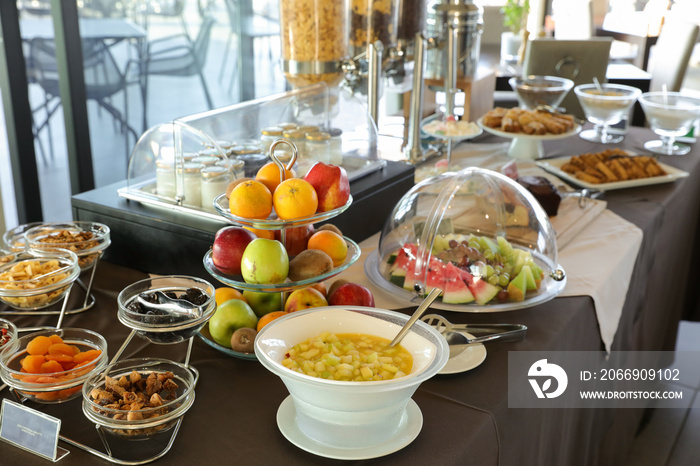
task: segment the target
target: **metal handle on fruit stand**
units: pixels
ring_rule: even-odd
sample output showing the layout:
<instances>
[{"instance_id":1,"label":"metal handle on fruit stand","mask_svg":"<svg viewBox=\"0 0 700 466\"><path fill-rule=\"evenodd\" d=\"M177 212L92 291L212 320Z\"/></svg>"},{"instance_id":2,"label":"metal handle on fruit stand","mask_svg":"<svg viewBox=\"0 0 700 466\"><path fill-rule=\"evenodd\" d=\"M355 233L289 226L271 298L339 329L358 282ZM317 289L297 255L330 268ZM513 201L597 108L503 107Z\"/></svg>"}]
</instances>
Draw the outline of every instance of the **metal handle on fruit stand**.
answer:
<instances>
[{"instance_id":1,"label":"metal handle on fruit stand","mask_svg":"<svg viewBox=\"0 0 700 466\"><path fill-rule=\"evenodd\" d=\"M291 171L298 158L298 150L296 146L293 142L286 139L277 139L270 144L269 155L272 160L278 167L280 174L280 183L286 179L286 171ZM277 157L274 153L275 148L282 143L290 146L292 150L292 156L286 167ZM286 247L286 228L280 228L280 242ZM281 292L282 298L282 311L285 300L284 292Z\"/></svg>"}]
</instances>

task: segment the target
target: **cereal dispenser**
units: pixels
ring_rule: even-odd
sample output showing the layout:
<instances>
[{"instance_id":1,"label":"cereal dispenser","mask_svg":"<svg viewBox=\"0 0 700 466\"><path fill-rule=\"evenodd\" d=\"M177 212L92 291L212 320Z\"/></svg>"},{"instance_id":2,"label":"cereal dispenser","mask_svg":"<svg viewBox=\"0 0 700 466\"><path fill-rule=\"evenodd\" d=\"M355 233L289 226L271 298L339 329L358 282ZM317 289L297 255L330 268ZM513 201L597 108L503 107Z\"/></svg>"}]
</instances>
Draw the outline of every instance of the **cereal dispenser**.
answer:
<instances>
[{"instance_id":1,"label":"cereal dispenser","mask_svg":"<svg viewBox=\"0 0 700 466\"><path fill-rule=\"evenodd\" d=\"M342 62L348 58L348 32L347 28L348 0L280 0L280 28L283 71L288 82L295 87L302 87L323 81L331 85L339 84L343 77Z\"/></svg>"}]
</instances>

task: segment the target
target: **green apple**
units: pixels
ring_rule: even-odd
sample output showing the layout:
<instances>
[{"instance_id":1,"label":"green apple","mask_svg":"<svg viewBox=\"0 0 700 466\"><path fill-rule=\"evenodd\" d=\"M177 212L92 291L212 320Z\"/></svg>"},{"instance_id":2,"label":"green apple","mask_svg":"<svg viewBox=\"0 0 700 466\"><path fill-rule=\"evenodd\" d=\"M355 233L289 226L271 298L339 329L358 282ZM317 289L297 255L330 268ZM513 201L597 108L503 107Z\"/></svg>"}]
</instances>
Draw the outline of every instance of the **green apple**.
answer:
<instances>
[{"instance_id":1,"label":"green apple","mask_svg":"<svg viewBox=\"0 0 700 466\"><path fill-rule=\"evenodd\" d=\"M229 348L231 344L231 337L235 330L246 327L251 328L256 328L258 318L250 306L245 302L239 299L231 299L221 304L217 309L208 322L210 335L215 342L220 345Z\"/></svg>"},{"instance_id":2,"label":"green apple","mask_svg":"<svg viewBox=\"0 0 700 466\"><path fill-rule=\"evenodd\" d=\"M243 295L248 302L248 303L258 317L261 317L268 313L282 310L282 293L278 292L260 292L244 290Z\"/></svg>"},{"instance_id":3,"label":"green apple","mask_svg":"<svg viewBox=\"0 0 700 466\"><path fill-rule=\"evenodd\" d=\"M289 269L289 259L286 250L280 241L263 238L257 238L248 244L242 256L241 263L242 276L246 283L261 284L274 284L283 282L287 277Z\"/></svg>"}]
</instances>

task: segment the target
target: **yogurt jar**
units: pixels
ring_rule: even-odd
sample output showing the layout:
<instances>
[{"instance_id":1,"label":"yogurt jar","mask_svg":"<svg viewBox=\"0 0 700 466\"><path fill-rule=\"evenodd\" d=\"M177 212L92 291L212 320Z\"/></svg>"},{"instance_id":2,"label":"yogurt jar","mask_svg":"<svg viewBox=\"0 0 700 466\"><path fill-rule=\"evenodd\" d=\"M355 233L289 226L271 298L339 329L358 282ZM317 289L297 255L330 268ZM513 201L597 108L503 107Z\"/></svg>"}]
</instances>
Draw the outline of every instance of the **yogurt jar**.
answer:
<instances>
[{"instance_id":1,"label":"yogurt jar","mask_svg":"<svg viewBox=\"0 0 700 466\"><path fill-rule=\"evenodd\" d=\"M283 137L283 133L284 129L280 127L276 126L271 126L273 127L268 127L261 130L261 135L260 139L261 143L262 153L269 156L269 150L271 145L274 141Z\"/></svg>"},{"instance_id":2,"label":"yogurt jar","mask_svg":"<svg viewBox=\"0 0 700 466\"><path fill-rule=\"evenodd\" d=\"M190 162L177 167L176 172L177 178L176 180L179 186L182 186L182 204L198 208L202 206L201 192L201 177L200 172L205 166L202 164Z\"/></svg>"},{"instance_id":3,"label":"yogurt jar","mask_svg":"<svg viewBox=\"0 0 700 466\"><path fill-rule=\"evenodd\" d=\"M156 195L164 197L171 199L174 199L176 195L176 176L174 163L170 161L160 160L156 162Z\"/></svg>"},{"instance_id":4,"label":"yogurt jar","mask_svg":"<svg viewBox=\"0 0 700 466\"><path fill-rule=\"evenodd\" d=\"M215 198L221 194L225 193L228 186L231 180L231 172L228 167L220 166L203 167L200 172L201 194L201 207L207 210L215 210L213 206Z\"/></svg>"},{"instance_id":5,"label":"yogurt jar","mask_svg":"<svg viewBox=\"0 0 700 466\"><path fill-rule=\"evenodd\" d=\"M327 132L317 131L315 132L307 133L305 137L306 145L306 153L308 157L314 160L328 163L330 155L330 141L331 135Z\"/></svg>"}]
</instances>

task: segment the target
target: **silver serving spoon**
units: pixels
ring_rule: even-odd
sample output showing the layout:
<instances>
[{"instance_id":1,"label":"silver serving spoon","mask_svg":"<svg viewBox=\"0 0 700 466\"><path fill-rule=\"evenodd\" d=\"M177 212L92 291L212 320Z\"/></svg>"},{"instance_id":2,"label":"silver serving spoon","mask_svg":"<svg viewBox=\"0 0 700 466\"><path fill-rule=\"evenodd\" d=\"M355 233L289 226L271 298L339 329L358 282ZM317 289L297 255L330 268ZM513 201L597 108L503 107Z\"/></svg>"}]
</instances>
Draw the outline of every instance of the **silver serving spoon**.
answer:
<instances>
[{"instance_id":1,"label":"silver serving spoon","mask_svg":"<svg viewBox=\"0 0 700 466\"><path fill-rule=\"evenodd\" d=\"M197 318L201 316L201 308L198 306L186 300L174 298L171 298L161 291L154 291L153 294L158 299L158 303L152 303L146 300L139 294L137 297L138 302L145 307L163 311L174 314L184 315L191 318Z\"/></svg>"},{"instance_id":2,"label":"silver serving spoon","mask_svg":"<svg viewBox=\"0 0 700 466\"><path fill-rule=\"evenodd\" d=\"M440 294L442 290L438 288L434 288L424 299L416 310L389 345L389 347L392 347L400 343L400 342L408 332L413 325L421 316L430 305Z\"/></svg>"}]
</instances>

